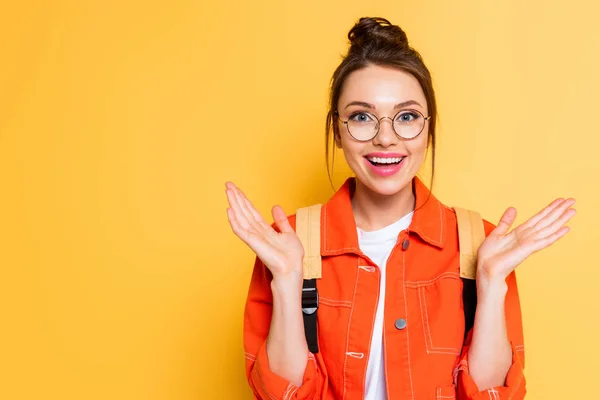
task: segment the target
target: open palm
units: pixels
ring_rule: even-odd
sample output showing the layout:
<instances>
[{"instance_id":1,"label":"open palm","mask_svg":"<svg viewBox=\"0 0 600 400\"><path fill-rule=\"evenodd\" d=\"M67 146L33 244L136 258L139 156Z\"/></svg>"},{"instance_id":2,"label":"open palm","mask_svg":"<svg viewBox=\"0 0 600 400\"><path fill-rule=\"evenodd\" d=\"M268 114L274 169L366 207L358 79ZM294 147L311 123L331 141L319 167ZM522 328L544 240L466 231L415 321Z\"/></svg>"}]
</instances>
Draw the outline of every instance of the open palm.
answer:
<instances>
[{"instance_id":1,"label":"open palm","mask_svg":"<svg viewBox=\"0 0 600 400\"><path fill-rule=\"evenodd\" d=\"M302 276L302 264L304 253L303 247L296 233L289 223L285 213L280 206L273 207L272 214L276 225L280 232L278 232L266 222L240 189L230 182L226 182L226 193L230 207L227 209L228 219L234 233L251 248L275 277L291 274Z\"/></svg>"},{"instance_id":2,"label":"open palm","mask_svg":"<svg viewBox=\"0 0 600 400\"><path fill-rule=\"evenodd\" d=\"M575 204L575 199L563 199L559 198L525 222L508 232L516 217L516 210L511 207L506 210L502 216L498 225L483 242L478 251L478 273L483 272L487 276L505 278L521 263L532 254L553 244L569 231L569 227L564 225L576 214L575 209L569 208Z\"/></svg>"}]
</instances>

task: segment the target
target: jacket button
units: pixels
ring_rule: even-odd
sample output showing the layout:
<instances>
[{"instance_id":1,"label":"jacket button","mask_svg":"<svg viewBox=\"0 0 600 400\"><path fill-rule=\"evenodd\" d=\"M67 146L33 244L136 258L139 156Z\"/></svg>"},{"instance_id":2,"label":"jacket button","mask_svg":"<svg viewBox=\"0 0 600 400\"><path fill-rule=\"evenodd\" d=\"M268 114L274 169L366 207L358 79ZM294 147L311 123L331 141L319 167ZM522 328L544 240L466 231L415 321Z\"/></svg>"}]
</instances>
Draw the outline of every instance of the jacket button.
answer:
<instances>
[{"instance_id":1,"label":"jacket button","mask_svg":"<svg viewBox=\"0 0 600 400\"><path fill-rule=\"evenodd\" d=\"M410 243L409 239L405 239L402 243L402 248L405 252L408 248Z\"/></svg>"},{"instance_id":2,"label":"jacket button","mask_svg":"<svg viewBox=\"0 0 600 400\"><path fill-rule=\"evenodd\" d=\"M406 319L400 318L395 321L395 325L396 329L401 330L402 330L406 327L407 323Z\"/></svg>"}]
</instances>

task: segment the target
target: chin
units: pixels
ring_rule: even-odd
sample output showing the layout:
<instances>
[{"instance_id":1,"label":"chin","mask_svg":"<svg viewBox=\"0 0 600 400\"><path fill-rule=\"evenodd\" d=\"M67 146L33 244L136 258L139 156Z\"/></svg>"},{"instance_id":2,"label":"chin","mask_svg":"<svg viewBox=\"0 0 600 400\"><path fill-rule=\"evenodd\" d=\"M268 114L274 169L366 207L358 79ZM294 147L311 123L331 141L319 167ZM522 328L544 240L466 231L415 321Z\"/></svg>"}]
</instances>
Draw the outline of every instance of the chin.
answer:
<instances>
[{"instance_id":1,"label":"chin","mask_svg":"<svg viewBox=\"0 0 600 400\"><path fill-rule=\"evenodd\" d=\"M368 174L364 180L357 176L357 179L370 190L375 193L382 196L392 196L397 194L407 187L406 186L411 184L412 178L406 176L374 177Z\"/></svg>"}]
</instances>

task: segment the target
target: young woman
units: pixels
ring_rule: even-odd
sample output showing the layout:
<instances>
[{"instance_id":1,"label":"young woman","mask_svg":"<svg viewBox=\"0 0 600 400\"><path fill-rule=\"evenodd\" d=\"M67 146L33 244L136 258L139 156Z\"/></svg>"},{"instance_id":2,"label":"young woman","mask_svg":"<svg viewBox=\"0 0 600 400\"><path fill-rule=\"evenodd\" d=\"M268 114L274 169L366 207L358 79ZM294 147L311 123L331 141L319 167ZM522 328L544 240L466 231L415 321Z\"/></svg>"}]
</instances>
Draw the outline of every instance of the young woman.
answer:
<instances>
[{"instance_id":1,"label":"young woman","mask_svg":"<svg viewBox=\"0 0 600 400\"><path fill-rule=\"evenodd\" d=\"M363 18L349 31L350 49L333 75L326 134L342 152L355 177L349 178L322 209L321 244L322 278L318 280L319 301L318 322L319 353L313 354L307 348L301 306L303 248L295 232L295 216L287 217L279 205L273 208L274 227L266 223L239 188L227 181L228 216L233 232L257 254L246 306L244 330L247 376L255 397L261 399L521 399L525 395L523 334L515 268L533 253L551 245L570 230L565 224L575 213L573 199L557 199L517 228L510 229L516 217L516 209L507 208L496 227L485 220L486 238L478 250L476 285L478 300L474 326L466 337L455 212L438 201L417 176L429 147L435 155L436 103L430 75L419 54L409 45L404 31L382 18Z\"/></svg>"}]
</instances>

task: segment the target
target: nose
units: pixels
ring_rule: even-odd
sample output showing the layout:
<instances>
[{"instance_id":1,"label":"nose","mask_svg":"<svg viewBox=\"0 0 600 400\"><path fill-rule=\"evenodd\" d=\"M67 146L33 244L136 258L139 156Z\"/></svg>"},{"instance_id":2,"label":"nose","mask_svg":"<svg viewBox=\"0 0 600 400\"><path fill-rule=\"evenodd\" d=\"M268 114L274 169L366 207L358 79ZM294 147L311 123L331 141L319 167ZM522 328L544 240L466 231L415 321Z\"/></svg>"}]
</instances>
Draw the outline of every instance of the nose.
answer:
<instances>
[{"instance_id":1,"label":"nose","mask_svg":"<svg viewBox=\"0 0 600 400\"><path fill-rule=\"evenodd\" d=\"M373 140L373 143L380 146L387 147L396 143L399 139L396 134L393 128L393 120L389 117L382 117L379 121L379 131ZM387 119L388 121L384 121Z\"/></svg>"}]
</instances>

